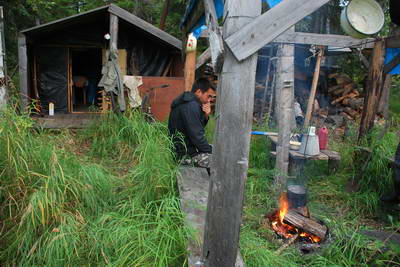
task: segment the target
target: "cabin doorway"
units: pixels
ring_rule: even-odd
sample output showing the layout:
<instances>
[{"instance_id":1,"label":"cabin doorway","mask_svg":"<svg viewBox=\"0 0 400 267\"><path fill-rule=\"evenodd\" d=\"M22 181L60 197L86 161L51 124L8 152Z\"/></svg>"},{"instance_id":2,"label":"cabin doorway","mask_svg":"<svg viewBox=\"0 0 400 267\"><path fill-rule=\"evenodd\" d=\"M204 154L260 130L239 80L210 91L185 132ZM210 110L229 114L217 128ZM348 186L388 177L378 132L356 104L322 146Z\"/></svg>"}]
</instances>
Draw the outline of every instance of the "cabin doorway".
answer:
<instances>
[{"instance_id":1,"label":"cabin doorway","mask_svg":"<svg viewBox=\"0 0 400 267\"><path fill-rule=\"evenodd\" d=\"M99 107L101 96L100 90L97 86L101 78L102 60L102 48L69 48L70 60L70 71L69 102L70 112L75 113L83 113L100 112Z\"/></svg>"}]
</instances>

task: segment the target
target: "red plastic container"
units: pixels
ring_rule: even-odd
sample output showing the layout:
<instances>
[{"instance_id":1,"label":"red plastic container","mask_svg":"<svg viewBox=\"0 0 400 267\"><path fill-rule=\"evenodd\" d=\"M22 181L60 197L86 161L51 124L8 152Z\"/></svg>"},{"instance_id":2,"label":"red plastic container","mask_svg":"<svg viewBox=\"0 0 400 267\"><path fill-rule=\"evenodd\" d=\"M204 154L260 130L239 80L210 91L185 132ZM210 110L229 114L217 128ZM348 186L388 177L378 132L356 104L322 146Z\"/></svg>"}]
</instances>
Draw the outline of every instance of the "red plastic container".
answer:
<instances>
[{"instance_id":1,"label":"red plastic container","mask_svg":"<svg viewBox=\"0 0 400 267\"><path fill-rule=\"evenodd\" d=\"M321 150L325 150L327 149L328 139L328 129L325 127L323 127L318 130L319 145L320 149Z\"/></svg>"}]
</instances>

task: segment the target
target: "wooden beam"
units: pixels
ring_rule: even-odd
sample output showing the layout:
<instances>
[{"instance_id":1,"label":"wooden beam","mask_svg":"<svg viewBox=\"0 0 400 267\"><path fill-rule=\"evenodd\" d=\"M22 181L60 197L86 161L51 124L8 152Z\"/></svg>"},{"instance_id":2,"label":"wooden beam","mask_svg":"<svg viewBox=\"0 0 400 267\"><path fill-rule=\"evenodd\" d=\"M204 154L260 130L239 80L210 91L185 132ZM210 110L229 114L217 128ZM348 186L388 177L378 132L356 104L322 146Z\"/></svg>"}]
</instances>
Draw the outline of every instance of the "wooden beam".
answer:
<instances>
[{"instance_id":1,"label":"wooden beam","mask_svg":"<svg viewBox=\"0 0 400 267\"><path fill-rule=\"evenodd\" d=\"M188 267L202 267L203 253L202 252L203 246L204 230L206 214L208 194L209 184L209 176L205 168L183 166L178 169L177 182L180 195L181 209L185 216L185 224L190 228L195 230L194 236L189 236L187 248L189 253L188 258ZM243 267L244 264L239 252L236 261L235 267Z\"/></svg>"},{"instance_id":2,"label":"wooden beam","mask_svg":"<svg viewBox=\"0 0 400 267\"><path fill-rule=\"evenodd\" d=\"M278 74L276 96L276 112L279 132L276 150L277 154L275 166L278 172L274 182L278 192L282 192L286 184L286 179L288 174L290 141L290 135L295 121L293 108L294 110L294 45L287 44L283 44L280 49L280 57L278 65ZM294 32L294 26L289 30Z\"/></svg>"},{"instance_id":3,"label":"wooden beam","mask_svg":"<svg viewBox=\"0 0 400 267\"><path fill-rule=\"evenodd\" d=\"M149 33L153 36L167 44L175 47L180 50L182 49L182 42L178 39L147 22L143 20L129 12L113 4L109 5L109 12L128 22Z\"/></svg>"},{"instance_id":4,"label":"wooden beam","mask_svg":"<svg viewBox=\"0 0 400 267\"><path fill-rule=\"evenodd\" d=\"M387 37L386 42L386 47L389 48L400 48L400 35L398 34L396 35L391 37Z\"/></svg>"},{"instance_id":5,"label":"wooden beam","mask_svg":"<svg viewBox=\"0 0 400 267\"><path fill-rule=\"evenodd\" d=\"M196 64L196 70L203 66L205 64L209 61L211 60L211 52L210 48L207 48L201 55L197 57Z\"/></svg>"},{"instance_id":6,"label":"wooden beam","mask_svg":"<svg viewBox=\"0 0 400 267\"><path fill-rule=\"evenodd\" d=\"M364 99L364 106L359 130L358 139L359 144L365 135L373 128L374 124L375 117L378 109L379 101L381 95L383 79L383 65L385 52L385 48L384 41L377 41L374 47L368 77L366 84L366 95Z\"/></svg>"},{"instance_id":7,"label":"wooden beam","mask_svg":"<svg viewBox=\"0 0 400 267\"><path fill-rule=\"evenodd\" d=\"M238 60L242 60L253 54L266 45L292 26L302 19L315 11L328 2L330 0L285 0L256 19L239 30L234 34L226 38L225 42Z\"/></svg>"},{"instance_id":8,"label":"wooden beam","mask_svg":"<svg viewBox=\"0 0 400 267\"><path fill-rule=\"evenodd\" d=\"M211 60L215 73L219 73L222 67L223 61L224 47L221 33L215 8L214 1L212 0L203 0L204 2L206 22L208 29L209 39L208 37L209 44L211 51Z\"/></svg>"},{"instance_id":9,"label":"wooden beam","mask_svg":"<svg viewBox=\"0 0 400 267\"><path fill-rule=\"evenodd\" d=\"M223 68L219 85L216 111L217 115L217 128L215 132L213 152L213 157L205 231L204 258L207 267L230 267L235 265L238 250L239 234L242 221L242 212L245 182L247 177L250 142L250 134L252 126L256 66L257 60L256 54L240 62L236 60L232 52L226 49ZM224 36L229 36L261 14L261 2L257 0L227 0L225 4L224 14L226 18L224 25Z\"/></svg>"},{"instance_id":10,"label":"wooden beam","mask_svg":"<svg viewBox=\"0 0 400 267\"><path fill-rule=\"evenodd\" d=\"M29 102L28 103L29 97L29 90L28 63L28 59L27 50L26 37L24 34L20 34L18 38L18 53L19 67L19 71L20 79L19 77L20 88L20 92L21 110L24 111L27 109Z\"/></svg>"},{"instance_id":11,"label":"wooden beam","mask_svg":"<svg viewBox=\"0 0 400 267\"><path fill-rule=\"evenodd\" d=\"M283 43L287 43L304 44L325 46L344 47L358 47L362 49L365 48L373 48L374 39L370 38L360 40L352 37L343 35L325 34L320 34L299 32L295 32L289 33L290 32L285 32L274 39L273 42Z\"/></svg>"}]
</instances>

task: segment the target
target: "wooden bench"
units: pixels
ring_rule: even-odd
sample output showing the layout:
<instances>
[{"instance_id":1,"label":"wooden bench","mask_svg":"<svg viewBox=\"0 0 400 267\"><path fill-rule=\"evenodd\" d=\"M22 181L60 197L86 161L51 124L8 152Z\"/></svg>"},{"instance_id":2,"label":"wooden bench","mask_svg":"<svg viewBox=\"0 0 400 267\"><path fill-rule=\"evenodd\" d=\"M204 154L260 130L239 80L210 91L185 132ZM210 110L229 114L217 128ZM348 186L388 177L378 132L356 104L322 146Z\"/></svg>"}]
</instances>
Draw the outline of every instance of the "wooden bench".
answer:
<instances>
[{"instance_id":1,"label":"wooden bench","mask_svg":"<svg viewBox=\"0 0 400 267\"><path fill-rule=\"evenodd\" d=\"M203 267L202 256L203 239L206 216L207 208L207 203L209 187L209 176L206 170L207 169L187 166L181 166L178 174L177 179L181 202L181 209L185 216L185 224L195 231L195 235L189 238L188 247L188 267ZM241 267L245 266L239 252L238 254L235 267Z\"/></svg>"},{"instance_id":2,"label":"wooden bench","mask_svg":"<svg viewBox=\"0 0 400 267\"><path fill-rule=\"evenodd\" d=\"M303 170L306 162L310 160L317 160L328 161L328 170L330 174L337 170L339 166L341 158L340 153L335 151L327 150L321 150L319 155L313 156L308 156L298 152L298 151L290 149L289 152L289 176L296 176L296 174L301 173ZM271 140L272 144L271 151L272 156L276 157L276 145L278 141L278 136L272 136L268 135L267 137Z\"/></svg>"}]
</instances>

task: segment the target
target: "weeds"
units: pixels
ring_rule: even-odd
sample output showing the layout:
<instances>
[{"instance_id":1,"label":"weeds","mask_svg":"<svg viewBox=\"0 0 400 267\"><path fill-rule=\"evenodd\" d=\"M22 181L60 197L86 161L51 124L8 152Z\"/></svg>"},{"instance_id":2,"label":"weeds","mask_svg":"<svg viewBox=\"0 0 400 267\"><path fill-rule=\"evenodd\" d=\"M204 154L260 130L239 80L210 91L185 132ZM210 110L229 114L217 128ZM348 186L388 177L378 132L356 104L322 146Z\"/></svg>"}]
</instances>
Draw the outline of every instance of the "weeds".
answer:
<instances>
[{"instance_id":1,"label":"weeds","mask_svg":"<svg viewBox=\"0 0 400 267\"><path fill-rule=\"evenodd\" d=\"M68 134L54 134L32 128L33 123L28 116L19 116L9 111L1 115L0 126L0 150L8 152L0 154L0 176L2 183L0 191L2 231L0 265L59 266L104 265L123 266L178 266L184 263L186 232L175 191L176 166L170 151L171 145L164 125L144 123L143 118L137 114L128 114L124 116L109 115L106 119L88 130L79 134L75 137L91 144L90 148L86 156L72 154L59 145L67 142ZM103 163L122 166L128 170L125 175L116 175L115 168L103 168Z\"/></svg>"},{"instance_id":2,"label":"weeds","mask_svg":"<svg viewBox=\"0 0 400 267\"><path fill-rule=\"evenodd\" d=\"M186 241L190 231L183 225L183 216L180 210L175 181L177 168L171 153L171 144L164 124L145 122L140 114L128 113L123 116L110 114L87 130L75 132L65 131L52 132L33 128L33 121L26 115L17 115L10 110L0 115L0 150L6 153L0 153L0 219L1 223L0 266L183 266L186 261ZM366 227L364 221L378 210L378 195L387 185L382 183L385 174L383 155L391 154L397 137L391 132L382 139L368 145L373 151L374 158L366 169L367 176L358 194L344 192L344 184L358 173L352 161L354 150L345 144L332 144L342 152L342 166L335 174L327 176L320 172L324 165L312 164L307 168L309 199L309 205L312 214L327 223L334 237L332 242L315 255L302 256L294 247L286 249L279 257L275 252L280 245L272 231L264 223L265 214L277 208L276 195L272 188L274 165L269 153L269 145L265 137L252 137L249 167L240 243L241 253L248 266L357 266L399 264L398 246L381 253L384 244L368 240L356 232ZM211 119L207 133L211 137L216 122ZM399 225L396 219L392 217L390 229ZM346 143L353 142L351 134Z\"/></svg>"}]
</instances>

